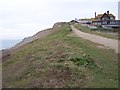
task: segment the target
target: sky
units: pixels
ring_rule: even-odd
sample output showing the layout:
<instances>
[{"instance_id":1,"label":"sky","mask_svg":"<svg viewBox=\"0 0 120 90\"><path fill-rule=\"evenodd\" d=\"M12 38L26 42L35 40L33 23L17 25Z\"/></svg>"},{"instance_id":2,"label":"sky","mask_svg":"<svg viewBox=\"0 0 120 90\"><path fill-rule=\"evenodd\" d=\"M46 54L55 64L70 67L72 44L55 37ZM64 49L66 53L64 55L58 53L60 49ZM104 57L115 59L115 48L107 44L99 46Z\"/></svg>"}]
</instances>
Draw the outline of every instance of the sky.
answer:
<instances>
[{"instance_id":1,"label":"sky","mask_svg":"<svg viewBox=\"0 0 120 90\"><path fill-rule=\"evenodd\" d=\"M118 3L118 9L119 7L118 12L118 18L120 21L120 0Z\"/></svg>"},{"instance_id":2,"label":"sky","mask_svg":"<svg viewBox=\"0 0 120 90\"><path fill-rule=\"evenodd\" d=\"M118 1L120 0L0 0L0 39L4 40L5 39L22 39L33 35L39 31L43 30L47 28L51 28L55 22L62 22L66 21L67 22L72 20L76 18L80 19L81 18L94 18L95 14L94 16L95 11L98 14L103 13L109 10L109 12L115 15L117 20L118 18Z\"/></svg>"}]
</instances>

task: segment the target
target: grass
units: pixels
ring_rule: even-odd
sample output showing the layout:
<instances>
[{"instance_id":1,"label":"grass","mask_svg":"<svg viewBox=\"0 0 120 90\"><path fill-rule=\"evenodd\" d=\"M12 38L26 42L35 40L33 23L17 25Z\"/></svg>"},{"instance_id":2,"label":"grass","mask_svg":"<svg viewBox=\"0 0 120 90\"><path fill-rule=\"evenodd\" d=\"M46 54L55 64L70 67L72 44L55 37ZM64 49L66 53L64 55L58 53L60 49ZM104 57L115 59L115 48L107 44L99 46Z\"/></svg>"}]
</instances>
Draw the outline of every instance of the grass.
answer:
<instances>
[{"instance_id":1,"label":"grass","mask_svg":"<svg viewBox=\"0 0 120 90\"><path fill-rule=\"evenodd\" d=\"M71 31L70 33L70 25L66 23L67 24L62 24L62 26L53 28L54 32L47 36L34 41L24 46L18 51L11 55L7 60L3 62L3 67L2 65L3 71L3 87L20 88L47 88L45 87L52 88L117 88L118 86L118 74L117 76L118 70L118 56L113 50L109 49L103 49L96 47L100 44L93 43L84 39L76 37L75 36Z\"/></svg>"},{"instance_id":2,"label":"grass","mask_svg":"<svg viewBox=\"0 0 120 90\"><path fill-rule=\"evenodd\" d=\"M112 39L119 39L120 38L118 32L111 32L113 31L109 32L111 31L106 29L106 30L100 28L98 29L94 29L96 30L91 29L86 26L82 26L81 24L75 24L75 27L80 30L84 32L96 35L106 37Z\"/></svg>"}]
</instances>

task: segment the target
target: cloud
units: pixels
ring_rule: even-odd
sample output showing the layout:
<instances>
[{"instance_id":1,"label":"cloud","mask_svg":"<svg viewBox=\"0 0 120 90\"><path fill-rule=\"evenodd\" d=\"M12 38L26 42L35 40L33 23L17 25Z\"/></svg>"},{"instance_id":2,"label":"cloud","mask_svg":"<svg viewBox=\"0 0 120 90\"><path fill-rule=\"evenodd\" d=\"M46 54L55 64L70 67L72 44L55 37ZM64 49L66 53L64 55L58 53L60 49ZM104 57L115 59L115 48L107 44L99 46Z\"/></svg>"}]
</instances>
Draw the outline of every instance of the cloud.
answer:
<instances>
[{"instance_id":1,"label":"cloud","mask_svg":"<svg viewBox=\"0 0 120 90\"><path fill-rule=\"evenodd\" d=\"M51 28L53 26L51 25L42 25L30 23L23 23L21 24L17 24L13 27L0 27L1 33L0 32L1 39L23 39L25 37L31 36L38 32L47 28Z\"/></svg>"},{"instance_id":2,"label":"cloud","mask_svg":"<svg viewBox=\"0 0 120 90\"><path fill-rule=\"evenodd\" d=\"M3 39L8 39L6 38L14 39L21 38L21 39L27 36L33 35L34 34L43 29L51 27L54 23L62 21L70 21L71 19L78 18L94 17L94 13L95 11L98 13L103 13L107 11L108 10L117 16L117 1L119 0L109 0L103 1L105 0L91 0L89 3L88 0L0 0L0 33Z\"/></svg>"}]
</instances>

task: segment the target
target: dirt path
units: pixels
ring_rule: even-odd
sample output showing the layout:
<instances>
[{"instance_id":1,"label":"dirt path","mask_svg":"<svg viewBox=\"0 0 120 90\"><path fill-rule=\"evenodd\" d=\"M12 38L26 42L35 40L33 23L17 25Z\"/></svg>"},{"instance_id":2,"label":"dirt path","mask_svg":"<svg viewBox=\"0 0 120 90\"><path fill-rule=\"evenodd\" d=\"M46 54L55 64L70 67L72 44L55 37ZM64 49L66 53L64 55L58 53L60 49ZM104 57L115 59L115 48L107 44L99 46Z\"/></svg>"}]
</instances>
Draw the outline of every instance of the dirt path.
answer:
<instances>
[{"instance_id":1,"label":"dirt path","mask_svg":"<svg viewBox=\"0 0 120 90\"><path fill-rule=\"evenodd\" d=\"M119 53L120 53L120 52L118 52L118 40L111 39L100 36L95 35L91 34L85 33L79 30L74 27L73 26L72 24L71 27L74 33L78 36L88 40L96 43L101 44L114 50L115 50L116 53Z\"/></svg>"}]
</instances>

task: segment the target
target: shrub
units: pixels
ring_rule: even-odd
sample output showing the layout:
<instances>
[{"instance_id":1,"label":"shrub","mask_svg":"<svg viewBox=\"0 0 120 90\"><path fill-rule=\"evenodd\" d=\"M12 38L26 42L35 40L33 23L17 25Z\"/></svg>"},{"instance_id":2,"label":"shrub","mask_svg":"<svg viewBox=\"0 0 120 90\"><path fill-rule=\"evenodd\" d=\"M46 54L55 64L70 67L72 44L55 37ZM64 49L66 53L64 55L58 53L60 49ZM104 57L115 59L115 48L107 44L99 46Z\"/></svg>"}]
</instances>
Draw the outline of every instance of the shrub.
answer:
<instances>
[{"instance_id":1,"label":"shrub","mask_svg":"<svg viewBox=\"0 0 120 90\"><path fill-rule=\"evenodd\" d=\"M94 62L90 57L89 55L83 55L85 56L72 58L69 60L72 61L74 63L76 63L74 64L78 66L91 67L96 66Z\"/></svg>"}]
</instances>

